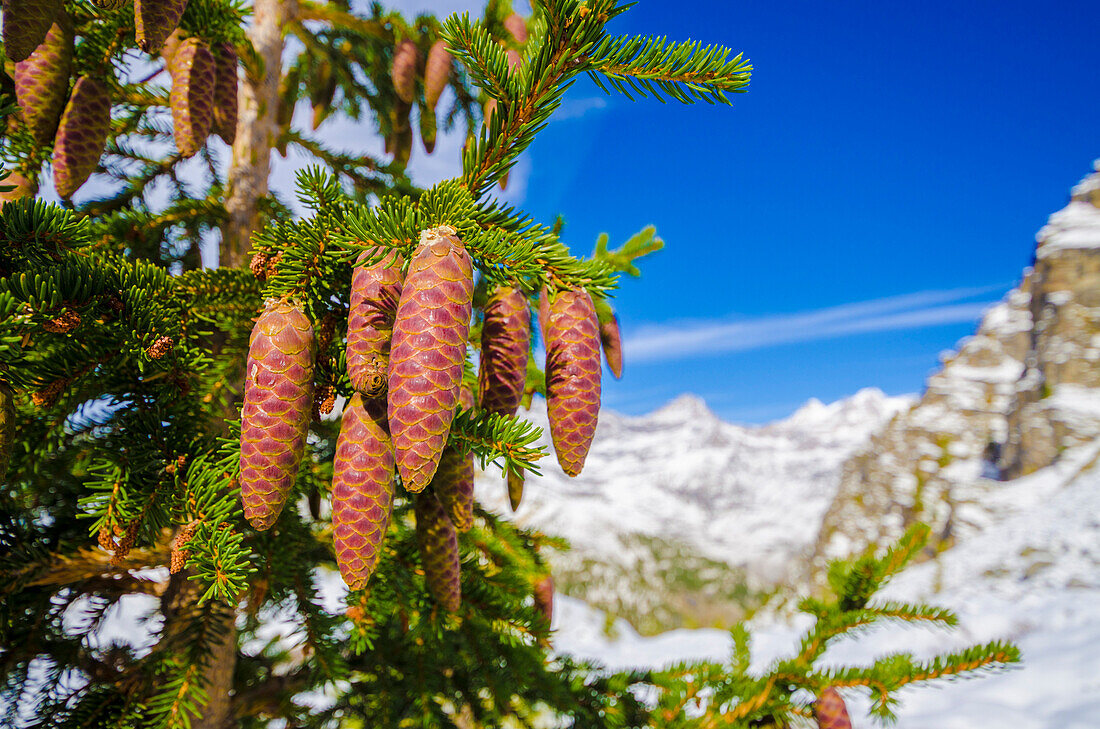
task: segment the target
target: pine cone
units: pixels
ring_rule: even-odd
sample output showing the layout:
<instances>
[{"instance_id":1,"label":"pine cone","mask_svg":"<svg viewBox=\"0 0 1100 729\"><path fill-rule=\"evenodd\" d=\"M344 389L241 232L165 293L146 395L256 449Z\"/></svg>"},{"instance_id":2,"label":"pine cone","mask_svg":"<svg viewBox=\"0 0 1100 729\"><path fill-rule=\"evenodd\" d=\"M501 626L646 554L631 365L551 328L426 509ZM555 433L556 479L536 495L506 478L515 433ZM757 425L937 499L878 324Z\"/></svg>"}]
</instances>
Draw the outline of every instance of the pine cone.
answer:
<instances>
[{"instance_id":1,"label":"pine cone","mask_svg":"<svg viewBox=\"0 0 1100 729\"><path fill-rule=\"evenodd\" d=\"M61 118L56 138L53 158L55 187L59 196L66 199L72 196L96 169L105 146L110 127L110 117L111 105L107 86L100 80L90 77L82 77L77 80Z\"/></svg>"},{"instance_id":2,"label":"pine cone","mask_svg":"<svg viewBox=\"0 0 1100 729\"><path fill-rule=\"evenodd\" d=\"M489 412L514 415L521 401L526 383L527 363L530 346L530 312L525 294L517 288L501 286L492 292L484 309L484 322L482 331L479 382L479 395L481 408Z\"/></svg>"},{"instance_id":3,"label":"pine cone","mask_svg":"<svg viewBox=\"0 0 1100 729\"><path fill-rule=\"evenodd\" d=\"M74 48L74 34L72 22L64 10L59 10L55 21L50 25L42 43L24 60L16 64L14 76L17 100L24 120L34 139L40 145L47 145L53 140L65 105ZM7 30L7 10L5 9L5 33Z\"/></svg>"},{"instance_id":4,"label":"pine cone","mask_svg":"<svg viewBox=\"0 0 1100 729\"><path fill-rule=\"evenodd\" d=\"M473 392L471 387L464 383L460 385L459 396L459 406L463 409L468 410L472 410L477 406L474 397Z\"/></svg>"},{"instance_id":5,"label":"pine cone","mask_svg":"<svg viewBox=\"0 0 1100 729\"><path fill-rule=\"evenodd\" d=\"M473 284L471 259L451 226L444 226L422 232L418 249L409 266L395 320L389 370L389 423L403 485L411 492L421 491L431 481L443 450L458 400L470 320Z\"/></svg>"},{"instance_id":6,"label":"pine cone","mask_svg":"<svg viewBox=\"0 0 1100 729\"><path fill-rule=\"evenodd\" d=\"M511 13L503 22L505 28L518 44L522 44L526 43L528 39L528 32L525 19L517 13Z\"/></svg>"},{"instance_id":7,"label":"pine cone","mask_svg":"<svg viewBox=\"0 0 1100 729\"><path fill-rule=\"evenodd\" d=\"M553 611L554 583L552 576L547 574L535 583L533 593L535 607L544 617L548 625L552 622Z\"/></svg>"},{"instance_id":8,"label":"pine cone","mask_svg":"<svg viewBox=\"0 0 1100 729\"><path fill-rule=\"evenodd\" d=\"M135 20L137 45L146 53L153 54L160 50L166 39L178 26L188 0L135 0Z\"/></svg>"},{"instance_id":9,"label":"pine cone","mask_svg":"<svg viewBox=\"0 0 1100 729\"><path fill-rule=\"evenodd\" d=\"M390 348L395 316L402 289L402 257L395 251L391 251L377 263L367 266L357 265L353 272L347 332L347 371L353 387L368 397L380 397L386 390ZM370 249L359 256L359 262L367 260L378 252Z\"/></svg>"},{"instance_id":10,"label":"pine cone","mask_svg":"<svg viewBox=\"0 0 1100 729\"><path fill-rule=\"evenodd\" d=\"M415 503L416 533L428 588L438 603L448 612L457 612L461 603L460 562L456 532L438 499L430 492L416 494Z\"/></svg>"},{"instance_id":11,"label":"pine cone","mask_svg":"<svg viewBox=\"0 0 1100 729\"><path fill-rule=\"evenodd\" d=\"M10 459L14 435L15 408L13 392L6 383L0 381L0 482L3 482L6 475Z\"/></svg>"},{"instance_id":12,"label":"pine cone","mask_svg":"<svg viewBox=\"0 0 1100 729\"><path fill-rule=\"evenodd\" d=\"M614 312L609 310L607 319L600 322L600 339L608 366L615 378L622 378L622 350L620 332L618 320Z\"/></svg>"},{"instance_id":13,"label":"pine cone","mask_svg":"<svg viewBox=\"0 0 1100 729\"><path fill-rule=\"evenodd\" d=\"M57 0L3 0L3 22L2 37L7 56L13 61L18 63L27 59L44 41L49 30L64 12L62 4Z\"/></svg>"},{"instance_id":14,"label":"pine cone","mask_svg":"<svg viewBox=\"0 0 1100 729\"><path fill-rule=\"evenodd\" d=\"M381 555L381 547L391 518L394 489L394 454L386 422L386 408L384 402L377 400L365 400L356 392L346 404L336 447L332 488L332 516L334 545L337 561L343 578L351 589L357 590L365 587Z\"/></svg>"},{"instance_id":15,"label":"pine cone","mask_svg":"<svg viewBox=\"0 0 1100 729\"><path fill-rule=\"evenodd\" d=\"M399 42L395 49L391 73L391 77L396 94L405 104L412 104L415 98L417 69L421 55L414 41L406 39Z\"/></svg>"},{"instance_id":16,"label":"pine cone","mask_svg":"<svg viewBox=\"0 0 1100 729\"><path fill-rule=\"evenodd\" d=\"M437 121L436 116L433 110L426 108L422 108L419 118L420 135L425 150L427 154L431 154L434 150L437 137Z\"/></svg>"},{"instance_id":17,"label":"pine cone","mask_svg":"<svg viewBox=\"0 0 1100 729\"><path fill-rule=\"evenodd\" d=\"M256 529L265 530L271 527L279 515L295 481L303 455L313 399L314 344L312 326L300 309L294 305L271 299L256 322L251 335L247 364L241 435L240 485L245 516Z\"/></svg>"},{"instance_id":18,"label":"pine cone","mask_svg":"<svg viewBox=\"0 0 1100 729\"><path fill-rule=\"evenodd\" d=\"M525 482L525 476L521 473L514 473L509 470L506 475L509 501L512 511L516 512L520 505L523 494Z\"/></svg>"},{"instance_id":19,"label":"pine cone","mask_svg":"<svg viewBox=\"0 0 1100 729\"><path fill-rule=\"evenodd\" d=\"M472 453L464 453L455 447L448 445L441 455L438 468L432 482L432 489L456 529L461 532L468 531L473 523L474 462Z\"/></svg>"},{"instance_id":20,"label":"pine cone","mask_svg":"<svg viewBox=\"0 0 1100 729\"><path fill-rule=\"evenodd\" d=\"M425 67L424 87L425 102L428 109L434 110L442 93L448 82L451 74L453 61L444 41L440 40L433 44L429 52Z\"/></svg>"},{"instance_id":21,"label":"pine cone","mask_svg":"<svg viewBox=\"0 0 1100 729\"><path fill-rule=\"evenodd\" d=\"M12 186L14 189L4 192L0 192L0 203L13 201L26 197L31 197L37 194L38 186L38 181L36 177L29 178L25 176L20 172L16 170L12 170L9 176L0 181L0 185Z\"/></svg>"},{"instance_id":22,"label":"pine cone","mask_svg":"<svg viewBox=\"0 0 1100 729\"><path fill-rule=\"evenodd\" d=\"M196 38L189 38L181 42L173 57L170 66L172 81L170 96L170 103L173 119L173 133L178 151L184 158L193 156L201 149L210 133L213 120L215 81L215 61L209 49Z\"/></svg>"},{"instance_id":23,"label":"pine cone","mask_svg":"<svg viewBox=\"0 0 1100 729\"><path fill-rule=\"evenodd\" d=\"M832 687L827 687L815 703L815 716L819 729L851 729L852 725L844 702L838 691Z\"/></svg>"},{"instance_id":24,"label":"pine cone","mask_svg":"<svg viewBox=\"0 0 1100 729\"><path fill-rule=\"evenodd\" d=\"M214 48L215 74L215 84L213 98L213 131L231 146L235 141L238 118L238 56L233 44L223 43Z\"/></svg>"},{"instance_id":25,"label":"pine cone","mask_svg":"<svg viewBox=\"0 0 1100 729\"><path fill-rule=\"evenodd\" d=\"M168 36L160 50L160 56L164 59L166 67L170 75L173 71L172 66L174 56L185 38L181 30L178 28Z\"/></svg>"},{"instance_id":26,"label":"pine cone","mask_svg":"<svg viewBox=\"0 0 1100 729\"><path fill-rule=\"evenodd\" d=\"M601 394L601 369L598 319L591 297L583 288L557 293L550 303L550 314L546 329L546 387L550 429L558 460L567 475L576 477L581 471L596 430Z\"/></svg>"}]
</instances>

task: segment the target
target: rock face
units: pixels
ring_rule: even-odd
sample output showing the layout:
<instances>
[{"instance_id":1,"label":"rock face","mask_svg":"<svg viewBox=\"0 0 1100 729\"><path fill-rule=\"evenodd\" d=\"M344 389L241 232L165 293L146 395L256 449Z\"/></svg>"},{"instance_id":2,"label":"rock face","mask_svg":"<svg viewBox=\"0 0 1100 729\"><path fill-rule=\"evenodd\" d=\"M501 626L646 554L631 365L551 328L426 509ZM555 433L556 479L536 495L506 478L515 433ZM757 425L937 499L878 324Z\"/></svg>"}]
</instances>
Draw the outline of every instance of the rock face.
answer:
<instances>
[{"instance_id":1,"label":"rock face","mask_svg":"<svg viewBox=\"0 0 1100 729\"><path fill-rule=\"evenodd\" d=\"M1074 188L1070 204L1053 215L1039 234L1034 265L1005 300L988 311L975 335L963 341L957 353L945 359L943 368L928 380L926 392L910 410L895 417L864 449L844 463L837 497L827 511L809 568L816 571L827 559L893 540L913 521L925 521L933 527L933 550L948 547L959 537L988 522L987 496L1003 480L1025 475L1056 462L1064 450L1095 439L1100 432L1100 160L1097 170Z\"/></svg>"}]
</instances>

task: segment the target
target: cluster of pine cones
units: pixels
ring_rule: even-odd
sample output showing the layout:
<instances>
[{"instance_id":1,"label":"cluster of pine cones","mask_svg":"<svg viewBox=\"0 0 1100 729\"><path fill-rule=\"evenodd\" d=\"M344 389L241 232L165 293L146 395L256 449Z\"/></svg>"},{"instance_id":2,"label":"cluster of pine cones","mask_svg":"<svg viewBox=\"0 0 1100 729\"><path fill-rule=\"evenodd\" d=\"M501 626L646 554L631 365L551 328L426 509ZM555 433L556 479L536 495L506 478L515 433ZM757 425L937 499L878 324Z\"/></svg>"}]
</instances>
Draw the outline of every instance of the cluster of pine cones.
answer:
<instances>
[{"instance_id":1,"label":"cluster of pine cones","mask_svg":"<svg viewBox=\"0 0 1100 729\"><path fill-rule=\"evenodd\" d=\"M104 149L111 125L110 66L78 78L69 93L75 40L73 23L61 0L3 0L3 37L6 54L15 64L15 87L20 113L36 143L43 146L54 143L53 168L57 194L69 199L95 170ZM230 144L234 139L237 121L237 51L229 44L221 44L212 51L198 38L184 38L177 28L187 0L134 0L136 43L146 53L162 52L172 79L170 98L175 142L182 157L195 155L213 130ZM94 0L103 10L120 11L130 0Z\"/></svg>"},{"instance_id":2,"label":"cluster of pine cones","mask_svg":"<svg viewBox=\"0 0 1100 729\"><path fill-rule=\"evenodd\" d=\"M396 251L367 250L361 255L353 274L347 334L347 374L356 392L345 405L335 455L332 491L334 546L342 576L352 589L363 589L377 563L392 510L396 471L405 490L413 495L417 534L428 587L441 606L454 613L460 605L458 531L468 530L473 522L474 455L447 440L457 407L513 416L525 393L532 317L525 292L512 286L496 286L485 305L477 397L461 384L472 312L473 264L454 228L443 226L421 232L420 242L402 278L403 259ZM257 530L272 527L294 483L303 454L313 399L314 340L312 324L296 304L272 299L257 320L250 341L242 417L240 479L245 516ZM546 385L551 434L561 467L572 477L581 471L595 432L601 393L601 331L592 297L582 288L544 293L539 313L547 350ZM510 491L520 476L510 473ZM553 590L549 582L537 590Z\"/></svg>"}]
</instances>

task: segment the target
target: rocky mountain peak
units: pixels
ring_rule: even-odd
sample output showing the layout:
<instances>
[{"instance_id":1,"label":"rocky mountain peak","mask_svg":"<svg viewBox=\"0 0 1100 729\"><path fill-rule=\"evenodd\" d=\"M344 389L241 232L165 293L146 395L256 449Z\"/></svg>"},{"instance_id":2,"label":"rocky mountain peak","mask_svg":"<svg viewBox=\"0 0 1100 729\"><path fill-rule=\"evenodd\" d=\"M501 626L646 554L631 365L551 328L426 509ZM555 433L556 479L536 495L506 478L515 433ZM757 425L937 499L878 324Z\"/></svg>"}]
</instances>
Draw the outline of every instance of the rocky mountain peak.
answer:
<instances>
[{"instance_id":1,"label":"rocky mountain peak","mask_svg":"<svg viewBox=\"0 0 1100 729\"><path fill-rule=\"evenodd\" d=\"M1097 170L1073 188L1068 206L1053 214L1037 236L1036 260L1019 285L986 313L976 334L962 341L957 352L946 357L942 369L929 378L925 392L913 408L891 421L867 446L844 463L837 496L825 516L810 569L820 568L828 558L892 540L910 523L919 519L933 525L938 545L946 546L985 523L987 497L1001 479L1017 478L1056 462L1066 450L1094 440L1100 428L1100 161Z\"/></svg>"}]
</instances>

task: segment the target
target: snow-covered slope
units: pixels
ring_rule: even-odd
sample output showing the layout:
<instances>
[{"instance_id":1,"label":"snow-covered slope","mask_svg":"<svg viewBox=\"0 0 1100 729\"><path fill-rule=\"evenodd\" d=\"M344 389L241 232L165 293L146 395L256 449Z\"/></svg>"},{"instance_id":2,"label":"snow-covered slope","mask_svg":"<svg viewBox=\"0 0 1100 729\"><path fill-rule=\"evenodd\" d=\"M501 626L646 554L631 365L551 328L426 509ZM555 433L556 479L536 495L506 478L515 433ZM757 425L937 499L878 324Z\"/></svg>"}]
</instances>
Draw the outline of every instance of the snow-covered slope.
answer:
<instances>
[{"instance_id":1,"label":"snow-covered slope","mask_svg":"<svg viewBox=\"0 0 1100 729\"><path fill-rule=\"evenodd\" d=\"M903 691L900 729L984 729L989 726L1022 729L1084 729L1098 726L1100 711L1100 442L1074 449L1055 464L1013 481L990 484L988 513L995 516L982 529L935 559L909 568L881 593L882 597L924 601L949 607L959 614L961 627L953 631L890 627L830 649L824 660L836 663L869 663L875 655L904 650L922 657L993 639L1013 639L1023 650L1023 666L1003 674L941 684L940 688L913 688ZM716 630L681 630L646 639L621 620L614 624L613 639L600 630L606 622L601 614L580 602L561 597L556 604L555 643L558 651L601 661L613 668L656 666L687 659L725 660L731 645L726 633ZM756 621L753 631L754 668L758 670L774 658L791 652L806 618L791 623L772 617ZM866 716L866 703L858 693L848 693L855 728L875 726Z\"/></svg>"},{"instance_id":2,"label":"snow-covered slope","mask_svg":"<svg viewBox=\"0 0 1100 729\"><path fill-rule=\"evenodd\" d=\"M686 394L646 417L626 417L604 410L583 474L573 480L563 475L554 463L546 464L543 477L529 479L516 520L570 540L574 551L557 559L556 569L567 592L632 618L645 631L687 624L709 624L755 592L788 578L794 560L811 545L826 508L836 494L840 464L911 401L907 398L891 398L872 388L829 406L813 400L787 419L767 426L747 427L722 422L697 398ZM510 513L499 473L491 470L479 479L477 495L484 505L501 513ZM536 409L527 416L547 432L545 409Z\"/></svg>"}]
</instances>

